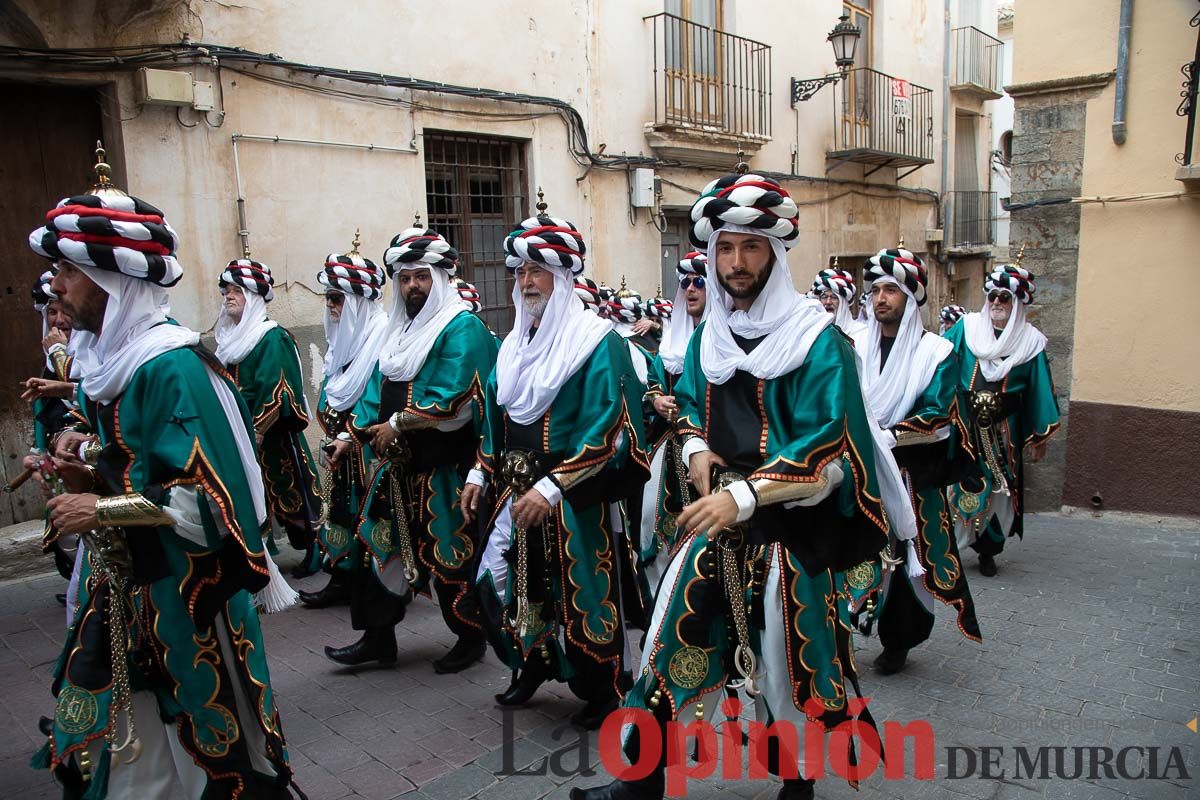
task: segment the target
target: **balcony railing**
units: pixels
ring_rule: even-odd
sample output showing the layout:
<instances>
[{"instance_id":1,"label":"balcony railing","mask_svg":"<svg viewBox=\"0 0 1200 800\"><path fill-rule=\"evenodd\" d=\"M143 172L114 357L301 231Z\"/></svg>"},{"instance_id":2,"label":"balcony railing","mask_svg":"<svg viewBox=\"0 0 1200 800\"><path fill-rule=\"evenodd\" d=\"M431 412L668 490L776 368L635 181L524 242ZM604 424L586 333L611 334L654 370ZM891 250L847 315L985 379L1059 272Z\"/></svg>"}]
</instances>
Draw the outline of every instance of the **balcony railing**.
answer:
<instances>
[{"instance_id":1,"label":"balcony railing","mask_svg":"<svg viewBox=\"0 0 1200 800\"><path fill-rule=\"evenodd\" d=\"M953 78L951 86L953 90L973 93L984 99L997 99L1003 96L1002 83L1002 68L1003 42L975 27L962 27L953 30Z\"/></svg>"},{"instance_id":2,"label":"balcony railing","mask_svg":"<svg viewBox=\"0 0 1200 800\"><path fill-rule=\"evenodd\" d=\"M771 97L771 47L762 43L703 26L671 14L662 13L644 18L653 21L653 80L655 96L655 127L676 127L763 141L770 137L772 120Z\"/></svg>"},{"instance_id":3,"label":"balcony railing","mask_svg":"<svg viewBox=\"0 0 1200 800\"><path fill-rule=\"evenodd\" d=\"M995 192L981 191L949 191L947 195L948 228L950 232L950 240L946 245L951 249L965 250L986 248L995 243L995 225L997 197Z\"/></svg>"},{"instance_id":4,"label":"balcony railing","mask_svg":"<svg viewBox=\"0 0 1200 800\"><path fill-rule=\"evenodd\" d=\"M833 149L827 154L828 158L875 165L871 172L886 166L917 168L933 162L933 92L929 89L869 68L854 68L834 86L833 98L836 120Z\"/></svg>"}]
</instances>

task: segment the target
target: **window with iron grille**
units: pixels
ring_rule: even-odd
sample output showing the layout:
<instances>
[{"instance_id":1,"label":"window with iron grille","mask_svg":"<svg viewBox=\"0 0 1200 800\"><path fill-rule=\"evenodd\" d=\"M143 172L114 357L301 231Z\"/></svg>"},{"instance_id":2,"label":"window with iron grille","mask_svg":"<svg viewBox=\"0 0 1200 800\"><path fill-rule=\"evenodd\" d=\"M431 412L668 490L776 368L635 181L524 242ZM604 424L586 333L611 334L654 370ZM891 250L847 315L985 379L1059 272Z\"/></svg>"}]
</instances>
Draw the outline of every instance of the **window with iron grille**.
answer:
<instances>
[{"instance_id":1,"label":"window with iron grille","mask_svg":"<svg viewBox=\"0 0 1200 800\"><path fill-rule=\"evenodd\" d=\"M503 240L514 224L530 215L526 184L523 143L517 140L485 137L447 132L425 131L424 154L429 225L447 238L459 253L459 275L476 286L480 293L483 307L481 318L496 332L502 335L510 330L514 320L511 292L512 282L504 265Z\"/></svg>"}]
</instances>

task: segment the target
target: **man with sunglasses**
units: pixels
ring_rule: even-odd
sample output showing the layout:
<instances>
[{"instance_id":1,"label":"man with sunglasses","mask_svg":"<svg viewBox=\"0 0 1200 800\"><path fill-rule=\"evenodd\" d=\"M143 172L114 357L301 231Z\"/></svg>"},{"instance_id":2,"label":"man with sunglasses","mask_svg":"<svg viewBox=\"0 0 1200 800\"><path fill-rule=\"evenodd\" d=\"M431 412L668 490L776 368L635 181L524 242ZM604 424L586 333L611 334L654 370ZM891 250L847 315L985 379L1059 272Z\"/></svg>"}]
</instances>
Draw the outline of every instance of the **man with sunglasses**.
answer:
<instances>
[{"instance_id":1,"label":"man with sunglasses","mask_svg":"<svg viewBox=\"0 0 1200 800\"><path fill-rule=\"evenodd\" d=\"M995 557L1003 548L1006 536L1023 536L1023 495L1025 450L1033 463L1044 456L1048 440L1059 428L1059 410L1045 349L1046 337L1026 319L1026 307L1032 302L1036 288L1034 276L1020 265L1019 256L1016 264L1001 265L991 272L985 282L986 301L982 310L966 315L944 334L954 346L961 362L960 387L966 398L965 411L980 474L951 487L949 493L960 551L969 545L978 552L981 575L996 575Z\"/></svg>"},{"instance_id":2,"label":"man with sunglasses","mask_svg":"<svg viewBox=\"0 0 1200 800\"><path fill-rule=\"evenodd\" d=\"M665 331L663 341L652 363L645 400L653 409L647 431L651 457L651 479L646 484L643 496L641 525L640 560L651 590L655 590L678 537L674 519L687 501L686 466L681 459L681 440L673 428L679 411L673 389L682 371L688 344L705 311L708 256L698 250L686 254L677 265L678 286L673 305L673 313Z\"/></svg>"}]
</instances>

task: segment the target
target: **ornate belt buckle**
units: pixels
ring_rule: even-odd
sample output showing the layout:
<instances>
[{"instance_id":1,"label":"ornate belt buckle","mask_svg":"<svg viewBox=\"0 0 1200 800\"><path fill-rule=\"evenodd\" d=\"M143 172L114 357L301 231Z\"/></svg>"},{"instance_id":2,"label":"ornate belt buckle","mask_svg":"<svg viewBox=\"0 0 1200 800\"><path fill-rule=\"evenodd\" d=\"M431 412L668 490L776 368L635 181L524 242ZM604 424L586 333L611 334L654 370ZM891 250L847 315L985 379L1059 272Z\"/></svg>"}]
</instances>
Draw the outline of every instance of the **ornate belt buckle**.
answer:
<instances>
[{"instance_id":1,"label":"ornate belt buckle","mask_svg":"<svg viewBox=\"0 0 1200 800\"><path fill-rule=\"evenodd\" d=\"M744 539L745 523L736 523L723 530L717 544L723 549L737 550L741 548ZM712 482L713 492L727 491L730 485L737 482L746 480L746 476L732 470L723 469L719 466L714 469Z\"/></svg>"},{"instance_id":2,"label":"ornate belt buckle","mask_svg":"<svg viewBox=\"0 0 1200 800\"><path fill-rule=\"evenodd\" d=\"M979 390L970 394L970 406L977 422L981 428L990 428L1002 412L1002 403L999 393L989 390Z\"/></svg>"},{"instance_id":3,"label":"ornate belt buckle","mask_svg":"<svg viewBox=\"0 0 1200 800\"><path fill-rule=\"evenodd\" d=\"M536 476L536 463L531 453L521 450L510 450L505 453L504 461L501 467L501 480L515 492L524 492L531 488L535 482Z\"/></svg>"}]
</instances>

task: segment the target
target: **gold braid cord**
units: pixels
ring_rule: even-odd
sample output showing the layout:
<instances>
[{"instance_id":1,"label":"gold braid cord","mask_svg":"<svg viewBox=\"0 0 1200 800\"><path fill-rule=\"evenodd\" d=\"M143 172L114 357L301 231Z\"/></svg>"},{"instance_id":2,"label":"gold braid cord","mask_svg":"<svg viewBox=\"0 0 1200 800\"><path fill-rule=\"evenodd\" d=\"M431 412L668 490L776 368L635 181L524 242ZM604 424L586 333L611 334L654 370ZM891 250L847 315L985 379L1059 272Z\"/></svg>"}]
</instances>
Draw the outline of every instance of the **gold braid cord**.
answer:
<instances>
[{"instance_id":1,"label":"gold braid cord","mask_svg":"<svg viewBox=\"0 0 1200 800\"><path fill-rule=\"evenodd\" d=\"M419 574L417 569L403 488L404 477L401 476L401 467L393 462L388 469L389 475L392 512L396 523L396 536L405 578L410 584L416 581Z\"/></svg>"},{"instance_id":2,"label":"gold braid cord","mask_svg":"<svg viewBox=\"0 0 1200 800\"><path fill-rule=\"evenodd\" d=\"M755 655L751 647L748 626L749 611L746 601L746 561L743 549L744 540L741 533L721 533L717 543L720 553L723 583L730 612L734 620L736 641L734 661L741 679L731 684L736 688L744 688L749 695L756 696L758 692L754 678L757 667Z\"/></svg>"},{"instance_id":3,"label":"gold braid cord","mask_svg":"<svg viewBox=\"0 0 1200 800\"><path fill-rule=\"evenodd\" d=\"M138 493L127 493L127 494L98 498L96 505L96 519L100 527L137 527L170 525L174 522L160 507Z\"/></svg>"}]
</instances>

